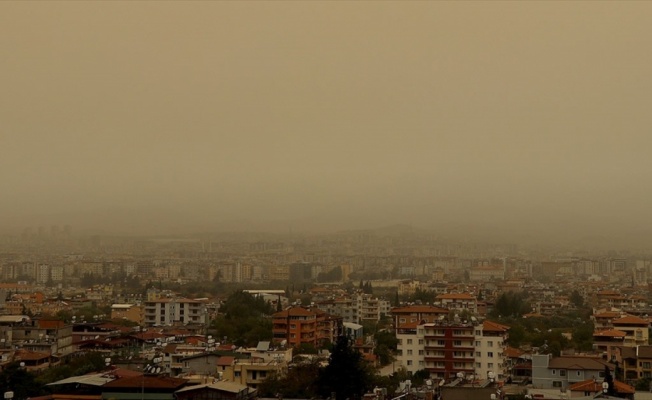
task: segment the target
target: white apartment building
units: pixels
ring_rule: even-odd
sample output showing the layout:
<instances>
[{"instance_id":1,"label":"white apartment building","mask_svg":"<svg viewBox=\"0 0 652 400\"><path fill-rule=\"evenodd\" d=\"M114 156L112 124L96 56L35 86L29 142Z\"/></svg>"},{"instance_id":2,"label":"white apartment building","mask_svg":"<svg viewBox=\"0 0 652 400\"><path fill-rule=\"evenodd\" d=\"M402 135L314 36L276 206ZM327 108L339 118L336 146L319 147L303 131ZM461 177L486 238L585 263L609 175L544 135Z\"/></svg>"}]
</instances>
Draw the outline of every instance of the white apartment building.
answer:
<instances>
[{"instance_id":1,"label":"white apartment building","mask_svg":"<svg viewBox=\"0 0 652 400\"><path fill-rule=\"evenodd\" d=\"M46 264L39 264L36 268L36 283L39 284L44 284L48 282L50 278L50 266Z\"/></svg>"},{"instance_id":2,"label":"white apartment building","mask_svg":"<svg viewBox=\"0 0 652 400\"><path fill-rule=\"evenodd\" d=\"M460 312L466 310L473 314L477 314L477 301L476 297L468 293L447 293L438 295L435 300L435 305L451 310Z\"/></svg>"},{"instance_id":3,"label":"white apartment building","mask_svg":"<svg viewBox=\"0 0 652 400\"><path fill-rule=\"evenodd\" d=\"M319 309L329 314L336 315L342 317L344 322L359 324L365 321L379 321L382 315L390 315L391 307L391 303L387 300L376 298L369 294L358 293L352 297L346 297L322 302L317 305Z\"/></svg>"},{"instance_id":4,"label":"white apartment building","mask_svg":"<svg viewBox=\"0 0 652 400\"><path fill-rule=\"evenodd\" d=\"M50 272L51 280L54 282L62 282L64 279L64 267L62 266L53 266L50 268Z\"/></svg>"},{"instance_id":5,"label":"white apartment building","mask_svg":"<svg viewBox=\"0 0 652 400\"><path fill-rule=\"evenodd\" d=\"M475 327L475 374L478 379L487 379L491 371L498 381L505 379L508 371L507 360L504 352L507 346L508 332L509 327L493 322L484 320L483 323Z\"/></svg>"},{"instance_id":6,"label":"white apartment building","mask_svg":"<svg viewBox=\"0 0 652 400\"><path fill-rule=\"evenodd\" d=\"M202 300L197 300L178 298L162 298L158 299L145 301L144 320L146 326L161 326L177 324L205 324L207 316L206 302Z\"/></svg>"},{"instance_id":7,"label":"white apartment building","mask_svg":"<svg viewBox=\"0 0 652 400\"><path fill-rule=\"evenodd\" d=\"M493 372L496 379L501 380L506 379L507 367L506 357L504 353L509 327L489 321L476 325L468 323L450 323L446 321L433 323L406 322L396 327L396 337L398 341L398 352L394 368L404 367L410 373L425 369L429 371L431 378L453 380L459 372L466 376L481 380L489 378L489 372Z\"/></svg>"},{"instance_id":8,"label":"white apartment building","mask_svg":"<svg viewBox=\"0 0 652 400\"><path fill-rule=\"evenodd\" d=\"M416 322L402 324L396 330L396 337L398 341L397 350L398 350L395 363L396 368L404 367L409 372L413 374L416 372L425 368L424 327Z\"/></svg>"}]
</instances>

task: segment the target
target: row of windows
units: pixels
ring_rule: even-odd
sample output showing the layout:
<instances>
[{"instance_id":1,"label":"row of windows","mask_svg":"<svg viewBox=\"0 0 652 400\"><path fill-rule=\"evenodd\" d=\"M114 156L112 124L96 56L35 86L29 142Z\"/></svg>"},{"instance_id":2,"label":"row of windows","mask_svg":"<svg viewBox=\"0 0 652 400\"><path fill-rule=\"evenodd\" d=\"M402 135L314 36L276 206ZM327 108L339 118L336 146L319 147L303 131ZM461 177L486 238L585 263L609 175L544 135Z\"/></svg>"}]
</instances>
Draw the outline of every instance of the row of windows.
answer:
<instances>
[{"instance_id":1,"label":"row of windows","mask_svg":"<svg viewBox=\"0 0 652 400\"><path fill-rule=\"evenodd\" d=\"M407 346L413 344L413 339L406 339ZM423 339L419 339L418 342L419 345L423 345L424 344L424 340ZM398 344L402 344L402 339L398 339Z\"/></svg>"}]
</instances>

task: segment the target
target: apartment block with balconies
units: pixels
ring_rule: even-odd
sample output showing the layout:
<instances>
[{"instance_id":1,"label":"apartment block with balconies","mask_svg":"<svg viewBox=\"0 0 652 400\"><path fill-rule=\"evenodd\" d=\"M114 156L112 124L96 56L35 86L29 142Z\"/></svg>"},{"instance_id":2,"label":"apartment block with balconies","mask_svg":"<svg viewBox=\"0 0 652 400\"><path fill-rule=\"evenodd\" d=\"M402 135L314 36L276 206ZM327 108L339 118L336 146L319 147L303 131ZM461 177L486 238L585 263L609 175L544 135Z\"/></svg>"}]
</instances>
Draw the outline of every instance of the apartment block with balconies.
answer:
<instances>
[{"instance_id":1,"label":"apartment block with balconies","mask_svg":"<svg viewBox=\"0 0 652 400\"><path fill-rule=\"evenodd\" d=\"M201 300L195 300L180 298L163 298L145 302L144 315L144 324L147 326L166 326L178 324L204 324L206 321L206 302Z\"/></svg>"},{"instance_id":2,"label":"apartment block with balconies","mask_svg":"<svg viewBox=\"0 0 652 400\"><path fill-rule=\"evenodd\" d=\"M425 369L429 371L431 377L439 379L455 379L458 373L468 376L475 374L475 357L474 359L475 345L474 326L471 324L465 324L449 323L445 321L440 322L424 324L424 353Z\"/></svg>"}]
</instances>

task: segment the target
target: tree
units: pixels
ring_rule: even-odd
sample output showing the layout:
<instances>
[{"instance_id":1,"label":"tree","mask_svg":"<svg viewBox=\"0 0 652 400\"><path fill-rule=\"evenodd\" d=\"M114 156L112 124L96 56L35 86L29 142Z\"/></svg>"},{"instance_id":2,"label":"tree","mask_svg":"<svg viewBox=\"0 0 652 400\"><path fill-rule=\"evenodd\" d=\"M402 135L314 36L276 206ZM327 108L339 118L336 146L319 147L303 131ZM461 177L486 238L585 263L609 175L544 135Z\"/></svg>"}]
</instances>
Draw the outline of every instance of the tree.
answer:
<instances>
[{"instance_id":1,"label":"tree","mask_svg":"<svg viewBox=\"0 0 652 400\"><path fill-rule=\"evenodd\" d=\"M229 296L220 309L223 314L218 316L213 322L212 325L218 337L234 338L235 345L246 345L250 346L254 345L260 341L272 339L272 325L271 320L268 316L273 313L273 307L270 303L259 297L255 297L248 293L241 291L236 291Z\"/></svg>"},{"instance_id":2,"label":"tree","mask_svg":"<svg viewBox=\"0 0 652 400\"><path fill-rule=\"evenodd\" d=\"M273 398L279 397L288 398L301 398L306 399L315 397L317 392L316 383L316 378L320 372L319 362L316 360L309 363L301 363L290 368L285 376L278 374L272 374L258 386L258 392L260 397Z\"/></svg>"},{"instance_id":3,"label":"tree","mask_svg":"<svg viewBox=\"0 0 652 400\"><path fill-rule=\"evenodd\" d=\"M530 306L526 299L527 295L523 293L516 293L510 290L509 292L501 294L497 299L491 314L495 317L498 316L519 316L530 311Z\"/></svg>"},{"instance_id":4,"label":"tree","mask_svg":"<svg viewBox=\"0 0 652 400\"><path fill-rule=\"evenodd\" d=\"M575 289L575 290L571 293L570 298L571 303L575 305L577 308L581 308L584 304L584 300L580 293Z\"/></svg>"},{"instance_id":5,"label":"tree","mask_svg":"<svg viewBox=\"0 0 652 400\"><path fill-rule=\"evenodd\" d=\"M635 382L635 389L638 391L649 391L651 388L652 379L650 378L641 378Z\"/></svg>"},{"instance_id":6,"label":"tree","mask_svg":"<svg viewBox=\"0 0 652 400\"><path fill-rule=\"evenodd\" d=\"M328 397L334 392L336 400L340 400L361 398L364 393L373 386L374 378L368 366L364 361L361 354L352 347L348 338L344 336L340 336L333 347L328 366L321 370L317 382L318 392L324 397Z\"/></svg>"},{"instance_id":7,"label":"tree","mask_svg":"<svg viewBox=\"0 0 652 400\"><path fill-rule=\"evenodd\" d=\"M0 373L0 392L4 393L8 391L13 391L15 399L24 399L42 394L42 386L36 380L35 375L25 370L25 368L21 368L18 362L13 362L5 367Z\"/></svg>"},{"instance_id":8,"label":"tree","mask_svg":"<svg viewBox=\"0 0 652 400\"><path fill-rule=\"evenodd\" d=\"M608 366L605 365L604 374L605 375L604 380L608 385L607 393L605 393L609 396L614 396L615 394L613 377L610 370Z\"/></svg>"},{"instance_id":9,"label":"tree","mask_svg":"<svg viewBox=\"0 0 652 400\"><path fill-rule=\"evenodd\" d=\"M394 334L388 331L379 331L373 336L376 342L376 346L374 350L375 355L379 357L380 365L387 365L391 363L394 359L393 352L396 351L398 342Z\"/></svg>"}]
</instances>

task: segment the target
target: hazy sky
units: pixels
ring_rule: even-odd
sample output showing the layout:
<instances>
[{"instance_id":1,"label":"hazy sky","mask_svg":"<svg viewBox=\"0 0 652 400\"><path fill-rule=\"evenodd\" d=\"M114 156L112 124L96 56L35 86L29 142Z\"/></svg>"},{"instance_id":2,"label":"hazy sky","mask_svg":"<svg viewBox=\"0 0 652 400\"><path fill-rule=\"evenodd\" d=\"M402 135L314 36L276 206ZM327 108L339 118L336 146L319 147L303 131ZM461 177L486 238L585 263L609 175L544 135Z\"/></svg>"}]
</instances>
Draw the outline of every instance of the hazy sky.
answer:
<instances>
[{"instance_id":1,"label":"hazy sky","mask_svg":"<svg viewBox=\"0 0 652 400\"><path fill-rule=\"evenodd\" d=\"M226 227L243 220L252 227L293 225L298 229L344 229L407 223L426 228L460 227L471 230L593 234L610 230L635 231L648 229L652 220L652 2L186 2L6 2L0 2L0 220L6 228L69 223L80 229L92 228L129 232L156 232L180 228Z\"/></svg>"}]
</instances>

